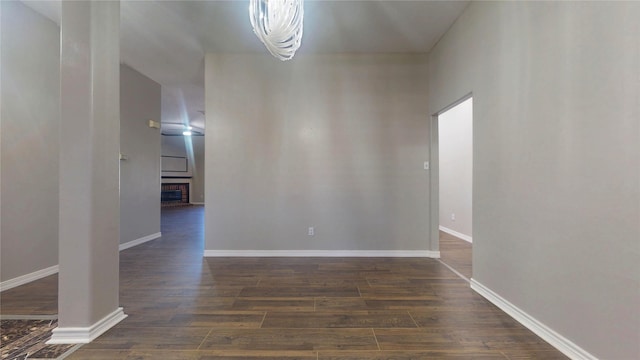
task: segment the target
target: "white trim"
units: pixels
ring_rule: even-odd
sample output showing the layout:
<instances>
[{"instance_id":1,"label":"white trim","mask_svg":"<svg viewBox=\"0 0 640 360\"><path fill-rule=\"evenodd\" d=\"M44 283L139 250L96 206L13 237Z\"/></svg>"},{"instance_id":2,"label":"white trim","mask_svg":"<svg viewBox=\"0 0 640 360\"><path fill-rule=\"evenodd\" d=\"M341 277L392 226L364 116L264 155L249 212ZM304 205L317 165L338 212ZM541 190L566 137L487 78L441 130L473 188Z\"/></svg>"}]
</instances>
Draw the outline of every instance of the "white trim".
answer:
<instances>
[{"instance_id":1,"label":"white trim","mask_svg":"<svg viewBox=\"0 0 640 360\"><path fill-rule=\"evenodd\" d=\"M440 251L418 250L401 251L396 250L204 250L204 257L417 257L440 258Z\"/></svg>"},{"instance_id":2,"label":"white trim","mask_svg":"<svg viewBox=\"0 0 640 360\"><path fill-rule=\"evenodd\" d=\"M456 231L440 225L439 230L466 241L470 243L472 243L472 237L468 235L466 235Z\"/></svg>"},{"instance_id":3,"label":"white trim","mask_svg":"<svg viewBox=\"0 0 640 360\"><path fill-rule=\"evenodd\" d=\"M162 236L161 232L157 232L157 233L152 234L133 240L119 245L119 250L122 251L149 241L154 240Z\"/></svg>"},{"instance_id":4,"label":"white trim","mask_svg":"<svg viewBox=\"0 0 640 360\"><path fill-rule=\"evenodd\" d=\"M43 269L27 274L1 282L0 283L0 292L34 281L54 274L58 273L59 269L59 265L55 265L50 267Z\"/></svg>"},{"instance_id":5,"label":"white trim","mask_svg":"<svg viewBox=\"0 0 640 360\"><path fill-rule=\"evenodd\" d=\"M0 283L0 292L35 281L48 276L58 273L59 269L59 265L55 265L50 267L43 269L11 279L1 282ZM158 238L162 236L161 232L153 234L119 245L119 250L121 251Z\"/></svg>"},{"instance_id":6,"label":"white trim","mask_svg":"<svg viewBox=\"0 0 640 360\"><path fill-rule=\"evenodd\" d=\"M89 327L58 327L52 330L52 338L45 344L82 344L89 343L95 339L127 317L121 306L113 312Z\"/></svg>"},{"instance_id":7,"label":"white trim","mask_svg":"<svg viewBox=\"0 0 640 360\"><path fill-rule=\"evenodd\" d=\"M187 183L191 184L191 177L186 177L168 178L162 177L161 180L161 184L174 184Z\"/></svg>"},{"instance_id":8,"label":"white trim","mask_svg":"<svg viewBox=\"0 0 640 360\"><path fill-rule=\"evenodd\" d=\"M451 271L457 275L462 279L470 283L470 279L469 279L465 276L449 265L440 259L438 259L439 262L446 267Z\"/></svg>"},{"instance_id":9,"label":"white trim","mask_svg":"<svg viewBox=\"0 0 640 360\"><path fill-rule=\"evenodd\" d=\"M567 356L572 359L598 360L597 358L576 344L550 328L544 324L491 290L475 280L471 279L471 288L491 302L520 323Z\"/></svg>"},{"instance_id":10,"label":"white trim","mask_svg":"<svg viewBox=\"0 0 640 360\"><path fill-rule=\"evenodd\" d=\"M205 205L205 203L203 202L191 202L192 205Z\"/></svg>"}]
</instances>

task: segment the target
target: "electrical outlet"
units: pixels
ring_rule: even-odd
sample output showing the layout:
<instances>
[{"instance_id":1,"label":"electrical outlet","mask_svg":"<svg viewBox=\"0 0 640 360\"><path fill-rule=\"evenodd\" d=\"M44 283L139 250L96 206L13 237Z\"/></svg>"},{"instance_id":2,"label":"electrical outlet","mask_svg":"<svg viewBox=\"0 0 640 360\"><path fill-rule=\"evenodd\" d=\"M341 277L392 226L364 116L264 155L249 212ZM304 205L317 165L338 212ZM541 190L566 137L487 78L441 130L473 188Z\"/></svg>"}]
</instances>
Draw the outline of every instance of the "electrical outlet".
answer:
<instances>
[{"instance_id":1,"label":"electrical outlet","mask_svg":"<svg viewBox=\"0 0 640 360\"><path fill-rule=\"evenodd\" d=\"M429 170L430 168L429 162L427 161L425 161L423 166L424 168L424 170Z\"/></svg>"},{"instance_id":2,"label":"electrical outlet","mask_svg":"<svg viewBox=\"0 0 640 360\"><path fill-rule=\"evenodd\" d=\"M457 220L456 219L455 213L451 213L451 220L453 221Z\"/></svg>"},{"instance_id":3,"label":"electrical outlet","mask_svg":"<svg viewBox=\"0 0 640 360\"><path fill-rule=\"evenodd\" d=\"M315 234L314 227L309 227L308 230L308 235L310 236L314 236Z\"/></svg>"}]
</instances>

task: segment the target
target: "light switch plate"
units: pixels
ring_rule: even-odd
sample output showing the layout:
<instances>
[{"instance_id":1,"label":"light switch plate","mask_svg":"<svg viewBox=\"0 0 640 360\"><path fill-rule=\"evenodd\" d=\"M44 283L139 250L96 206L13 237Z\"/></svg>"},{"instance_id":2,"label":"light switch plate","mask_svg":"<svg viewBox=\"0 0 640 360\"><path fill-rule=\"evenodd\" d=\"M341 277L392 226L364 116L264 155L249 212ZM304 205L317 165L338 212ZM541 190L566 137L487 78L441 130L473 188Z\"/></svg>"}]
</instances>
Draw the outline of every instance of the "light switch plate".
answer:
<instances>
[{"instance_id":1,"label":"light switch plate","mask_svg":"<svg viewBox=\"0 0 640 360\"><path fill-rule=\"evenodd\" d=\"M154 128L159 129L161 128L161 124L159 122L152 120L148 120L148 125L150 128Z\"/></svg>"}]
</instances>

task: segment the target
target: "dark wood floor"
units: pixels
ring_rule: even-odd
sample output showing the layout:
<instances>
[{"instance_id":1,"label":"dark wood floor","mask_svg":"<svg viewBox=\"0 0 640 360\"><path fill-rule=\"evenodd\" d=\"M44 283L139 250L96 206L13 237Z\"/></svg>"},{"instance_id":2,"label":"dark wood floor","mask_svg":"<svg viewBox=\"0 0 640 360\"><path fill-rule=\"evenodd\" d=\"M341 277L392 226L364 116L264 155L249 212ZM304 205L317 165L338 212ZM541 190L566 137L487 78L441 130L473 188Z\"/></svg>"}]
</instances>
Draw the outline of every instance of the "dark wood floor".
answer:
<instances>
[{"instance_id":1,"label":"dark wood floor","mask_svg":"<svg viewBox=\"0 0 640 360\"><path fill-rule=\"evenodd\" d=\"M121 303L129 317L90 344L83 346L67 359L403 359L566 359L563 355L470 289L468 284L435 259L415 258L203 258L203 208L163 209L162 238L121 252ZM50 313L55 310L56 279L52 277L2 293L1 313Z\"/></svg>"},{"instance_id":2,"label":"dark wood floor","mask_svg":"<svg viewBox=\"0 0 640 360\"><path fill-rule=\"evenodd\" d=\"M441 260L459 272L468 279L471 279L472 275L472 244L464 240L444 232L440 230L440 246Z\"/></svg>"}]
</instances>

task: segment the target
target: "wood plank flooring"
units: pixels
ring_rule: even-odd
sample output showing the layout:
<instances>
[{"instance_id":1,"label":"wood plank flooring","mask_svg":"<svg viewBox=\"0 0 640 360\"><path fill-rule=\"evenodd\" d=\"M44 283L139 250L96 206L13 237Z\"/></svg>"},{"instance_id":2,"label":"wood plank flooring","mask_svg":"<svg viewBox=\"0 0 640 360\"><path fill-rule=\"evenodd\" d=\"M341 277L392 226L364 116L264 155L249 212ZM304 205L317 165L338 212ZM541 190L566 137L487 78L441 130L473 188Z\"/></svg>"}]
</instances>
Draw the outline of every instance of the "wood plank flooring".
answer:
<instances>
[{"instance_id":1,"label":"wood plank flooring","mask_svg":"<svg viewBox=\"0 0 640 360\"><path fill-rule=\"evenodd\" d=\"M56 315L58 310L57 302L58 280L57 275L51 275L36 281L32 282L1 292L0 293L0 314L5 315Z\"/></svg>"},{"instance_id":2,"label":"wood plank flooring","mask_svg":"<svg viewBox=\"0 0 640 360\"><path fill-rule=\"evenodd\" d=\"M90 344L83 346L67 359L322 359L326 360L387 359L566 359L563 355L470 289L468 284L435 259L413 258L203 258L203 209L199 207L163 210L162 238L121 252L121 303L129 317ZM19 288L2 293L1 312L46 312L55 309L55 276L30 284L31 294Z\"/></svg>"},{"instance_id":3,"label":"wood plank flooring","mask_svg":"<svg viewBox=\"0 0 640 360\"><path fill-rule=\"evenodd\" d=\"M472 244L462 239L456 237L440 230L440 244L441 260L459 272L468 279L471 279L472 275Z\"/></svg>"}]
</instances>

